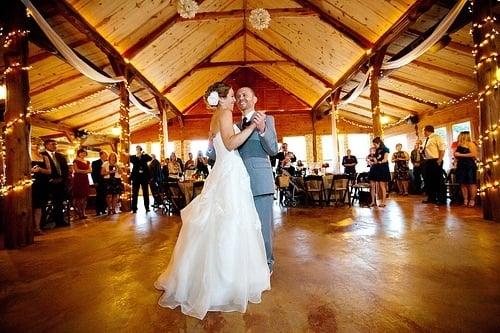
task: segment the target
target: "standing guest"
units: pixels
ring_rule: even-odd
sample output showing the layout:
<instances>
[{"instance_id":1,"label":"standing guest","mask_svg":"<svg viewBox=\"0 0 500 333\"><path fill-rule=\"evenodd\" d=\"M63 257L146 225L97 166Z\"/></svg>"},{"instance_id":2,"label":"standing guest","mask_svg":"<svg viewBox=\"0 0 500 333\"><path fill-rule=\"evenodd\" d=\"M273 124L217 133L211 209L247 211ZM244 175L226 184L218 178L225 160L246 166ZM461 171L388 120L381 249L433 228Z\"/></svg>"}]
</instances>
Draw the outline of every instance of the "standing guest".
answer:
<instances>
[{"instance_id":1,"label":"standing guest","mask_svg":"<svg viewBox=\"0 0 500 333\"><path fill-rule=\"evenodd\" d=\"M436 133L434 133L434 127L430 125L424 126L424 132L425 140L423 150L424 157L423 174L427 198L424 203L444 204L446 200L445 199L443 169L443 160L446 148L446 146L442 138Z\"/></svg>"},{"instance_id":2,"label":"standing guest","mask_svg":"<svg viewBox=\"0 0 500 333\"><path fill-rule=\"evenodd\" d=\"M63 202L68 199L68 194L67 187L69 183L69 169L66 156L58 152L57 151L57 143L54 139L49 139L44 142L44 146L46 151L42 153L42 156L46 156L49 160L51 173L48 176L48 181L49 185L48 188L49 196L52 200L54 221L55 221L56 226L68 226L71 224L64 219L63 206Z\"/></svg>"},{"instance_id":3,"label":"standing guest","mask_svg":"<svg viewBox=\"0 0 500 333\"><path fill-rule=\"evenodd\" d=\"M475 199L477 192L477 167L476 163L477 153L477 147L471 139L470 132L468 131L462 131L458 137L458 145L454 154L457 161L456 174L456 180L460 185L464 201L463 205L469 207L475 207Z\"/></svg>"},{"instance_id":4,"label":"standing guest","mask_svg":"<svg viewBox=\"0 0 500 333\"><path fill-rule=\"evenodd\" d=\"M286 157L289 156L290 161L291 163L295 163L297 159L294 153L289 151L288 150L288 145L287 143L283 143L280 150L276 155L276 158L278 162L277 173L281 168Z\"/></svg>"},{"instance_id":5,"label":"standing guest","mask_svg":"<svg viewBox=\"0 0 500 333\"><path fill-rule=\"evenodd\" d=\"M50 162L47 156L41 156L38 150L33 151L32 168L33 177L32 192L32 203L34 218L34 231L35 235L42 235L43 233L41 229L42 215L42 209L46 206L48 199L47 195L48 181L48 175L51 174Z\"/></svg>"},{"instance_id":6,"label":"standing guest","mask_svg":"<svg viewBox=\"0 0 500 333\"><path fill-rule=\"evenodd\" d=\"M184 168L184 170L196 170L196 163L193 159L193 155L190 151L188 154L188 159L185 163Z\"/></svg>"},{"instance_id":7,"label":"standing guest","mask_svg":"<svg viewBox=\"0 0 500 333\"><path fill-rule=\"evenodd\" d=\"M102 176L101 171L103 163L107 161L108 155L106 151L102 150L99 153L99 159L92 162L91 166L92 170L91 176L96 190L96 216L106 213L106 185Z\"/></svg>"},{"instance_id":8,"label":"standing guest","mask_svg":"<svg viewBox=\"0 0 500 333\"><path fill-rule=\"evenodd\" d=\"M119 195L121 194L121 174L123 173L123 169L119 163L116 152L110 153L107 161L102 164L101 173L104 179L106 186L106 199L108 208L107 209L108 215L115 214Z\"/></svg>"},{"instance_id":9,"label":"standing guest","mask_svg":"<svg viewBox=\"0 0 500 333\"><path fill-rule=\"evenodd\" d=\"M132 188L132 212L136 214L137 209L139 189L142 188L142 192L143 196L144 204L146 211L149 212L149 182L150 176L147 162L151 161L151 157L147 154L144 153L142 148L139 144L136 147L136 154L130 157L130 161L133 166L131 174Z\"/></svg>"},{"instance_id":10,"label":"standing guest","mask_svg":"<svg viewBox=\"0 0 500 333\"><path fill-rule=\"evenodd\" d=\"M149 170L151 177L150 184L151 190L154 200L153 207L157 208L161 204L160 191L160 187L162 179L161 164L156 158L155 154L151 154L152 161L149 164Z\"/></svg>"},{"instance_id":11,"label":"standing guest","mask_svg":"<svg viewBox=\"0 0 500 333\"><path fill-rule=\"evenodd\" d=\"M421 140L417 139L415 143L414 149L410 152L410 157L413 167L413 186L415 193L420 194L422 191L422 164L424 160L424 156L422 150L421 144L422 144Z\"/></svg>"},{"instance_id":12,"label":"standing guest","mask_svg":"<svg viewBox=\"0 0 500 333\"><path fill-rule=\"evenodd\" d=\"M392 162L395 163L394 169L398 190L400 195L408 196L409 174L409 169L408 165L409 157L408 153L402 150L402 144L398 143L396 146L396 151L392 157Z\"/></svg>"},{"instance_id":13,"label":"standing guest","mask_svg":"<svg viewBox=\"0 0 500 333\"><path fill-rule=\"evenodd\" d=\"M86 210L87 202L90 191L89 180L88 175L91 171L90 162L84 159L87 155L87 151L81 147L77 152L77 156L73 162L73 196L75 207L79 216L79 219L87 219Z\"/></svg>"},{"instance_id":14,"label":"standing guest","mask_svg":"<svg viewBox=\"0 0 500 333\"><path fill-rule=\"evenodd\" d=\"M201 150L199 150L197 155L196 164L196 169L198 174L202 174L204 178L208 177L209 172L208 165L208 160L203 154Z\"/></svg>"},{"instance_id":15,"label":"standing guest","mask_svg":"<svg viewBox=\"0 0 500 333\"><path fill-rule=\"evenodd\" d=\"M388 162L389 154L389 150L384 144L380 137L376 137L372 141L376 149L375 152L375 159L371 162L373 163L370 169L369 178L372 187L375 187L375 192L377 193L380 200L378 207L385 207L386 194L387 190L387 185L390 180L390 174ZM374 199L372 195L372 202L371 206L374 207L377 205L376 196Z\"/></svg>"},{"instance_id":16,"label":"standing guest","mask_svg":"<svg viewBox=\"0 0 500 333\"><path fill-rule=\"evenodd\" d=\"M372 173L374 173L376 169L372 168L376 163L376 149L373 145L369 150L369 154L366 158L367 163L367 167L369 168L368 178L370 182L370 189L371 201L374 205L372 207L376 207L377 197L377 192L376 181L374 180L369 179L374 178L373 177Z\"/></svg>"},{"instance_id":17,"label":"standing guest","mask_svg":"<svg viewBox=\"0 0 500 333\"><path fill-rule=\"evenodd\" d=\"M346 153L347 155L343 157L342 162L343 167L344 165L344 173L350 175L351 177L355 177L356 173L355 165L356 166L358 162L356 156L351 155L351 150L347 149Z\"/></svg>"}]
</instances>

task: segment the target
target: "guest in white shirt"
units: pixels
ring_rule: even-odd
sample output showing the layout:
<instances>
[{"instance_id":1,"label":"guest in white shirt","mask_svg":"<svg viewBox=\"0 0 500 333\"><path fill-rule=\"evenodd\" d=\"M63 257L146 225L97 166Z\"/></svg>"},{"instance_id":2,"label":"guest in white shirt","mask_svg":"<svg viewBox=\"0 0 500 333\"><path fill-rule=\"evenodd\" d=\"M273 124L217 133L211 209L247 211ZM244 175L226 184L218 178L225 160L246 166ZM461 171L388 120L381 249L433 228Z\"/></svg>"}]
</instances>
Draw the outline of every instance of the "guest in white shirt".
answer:
<instances>
[{"instance_id":1,"label":"guest in white shirt","mask_svg":"<svg viewBox=\"0 0 500 333\"><path fill-rule=\"evenodd\" d=\"M427 199L423 203L445 204L446 200L444 187L443 166L443 160L446 148L446 145L443 140L438 134L434 133L434 127L428 124L424 129L424 135L425 137L423 151L424 156L423 171L423 175L427 197Z\"/></svg>"}]
</instances>

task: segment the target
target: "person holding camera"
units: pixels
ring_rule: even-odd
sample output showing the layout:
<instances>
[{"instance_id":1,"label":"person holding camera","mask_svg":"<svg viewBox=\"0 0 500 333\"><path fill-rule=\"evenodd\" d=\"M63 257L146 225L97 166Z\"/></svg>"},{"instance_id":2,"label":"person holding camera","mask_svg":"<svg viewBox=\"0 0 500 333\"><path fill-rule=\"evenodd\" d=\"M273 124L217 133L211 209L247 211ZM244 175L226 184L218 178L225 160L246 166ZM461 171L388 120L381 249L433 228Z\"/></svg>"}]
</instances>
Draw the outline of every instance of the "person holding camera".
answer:
<instances>
[{"instance_id":1,"label":"person holding camera","mask_svg":"<svg viewBox=\"0 0 500 333\"><path fill-rule=\"evenodd\" d=\"M118 198L122 191L121 180L121 176L123 169L117 160L118 160L116 152L110 153L107 161L103 163L101 170L101 175L103 176L106 187L106 199L108 207L107 212L108 215L115 214Z\"/></svg>"}]
</instances>

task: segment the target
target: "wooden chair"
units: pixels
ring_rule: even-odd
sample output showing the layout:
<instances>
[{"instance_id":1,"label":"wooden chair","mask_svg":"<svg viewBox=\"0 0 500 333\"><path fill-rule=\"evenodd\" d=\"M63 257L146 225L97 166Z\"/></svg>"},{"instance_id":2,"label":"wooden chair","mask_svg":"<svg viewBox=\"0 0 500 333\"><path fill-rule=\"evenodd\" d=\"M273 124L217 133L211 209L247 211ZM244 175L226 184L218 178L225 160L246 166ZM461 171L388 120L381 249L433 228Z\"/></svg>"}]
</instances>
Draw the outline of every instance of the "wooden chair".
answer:
<instances>
[{"instance_id":1,"label":"wooden chair","mask_svg":"<svg viewBox=\"0 0 500 333\"><path fill-rule=\"evenodd\" d=\"M338 175L334 175L332 180L331 185L327 193L326 201L329 206L333 194L333 204L345 204L346 195L348 199L348 205L351 206L351 196L349 182L350 184L350 176L347 174L342 174Z\"/></svg>"},{"instance_id":2,"label":"wooden chair","mask_svg":"<svg viewBox=\"0 0 500 333\"><path fill-rule=\"evenodd\" d=\"M276 182L278 193L278 197L279 203L282 207L284 204L285 191L287 191L290 185L290 176L286 175L280 175L276 177Z\"/></svg>"},{"instance_id":3,"label":"wooden chair","mask_svg":"<svg viewBox=\"0 0 500 333\"><path fill-rule=\"evenodd\" d=\"M357 199L361 206L361 204L362 204L360 200L360 192L368 192L368 197L370 196L369 191L370 193L370 183L368 177L369 173L367 172L362 172L357 175L356 181L354 185L352 185L351 190L351 204L354 204L354 200L356 200ZM370 202L367 203L363 203L367 206L371 205L370 204Z\"/></svg>"},{"instance_id":4,"label":"wooden chair","mask_svg":"<svg viewBox=\"0 0 500 333\"><path fill-rule=\"evenodd\" d=\"M186 204L186 200L184 195L180 187L178 182L179 180L175 178L168 178L162 185L163 189L162 190L162 195L163 201L162 205L163 207L162 212L165 214L174 213L178 213Z\"/></svg>"},{"instance_id":5,"label":"wooden chair","mask_svg":"<svg viewBox=\"0 0 500 333\"><path fill-rule=\"evenodd\" d=\"M306 193L306 197L308 202L312 202L312 204L317 203L321 206L325 203L324 192L324 184L323 177L318 175L309 175L304 178L304 186Z\"/></svg>"}]
</instances>

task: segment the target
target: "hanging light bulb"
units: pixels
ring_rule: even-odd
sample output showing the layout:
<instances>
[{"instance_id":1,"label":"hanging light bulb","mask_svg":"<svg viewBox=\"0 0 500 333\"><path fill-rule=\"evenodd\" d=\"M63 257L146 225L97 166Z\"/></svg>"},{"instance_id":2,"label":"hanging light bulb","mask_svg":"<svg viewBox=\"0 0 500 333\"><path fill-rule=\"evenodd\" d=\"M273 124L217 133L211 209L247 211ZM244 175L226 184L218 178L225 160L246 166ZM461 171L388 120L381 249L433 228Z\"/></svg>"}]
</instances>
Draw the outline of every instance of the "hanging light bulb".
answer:
<instances>
[{"instance_id":1,"label":"hanging light bulb","mask_svg":"<svg viewBox=\"0 0 500 333\"><path fill-rule=\"evenodd\" d=\"M115 136L120 136L122 131L121 127L119 125L115 125L111 130L111 134Z\"/></svg>"}]
</instances>

